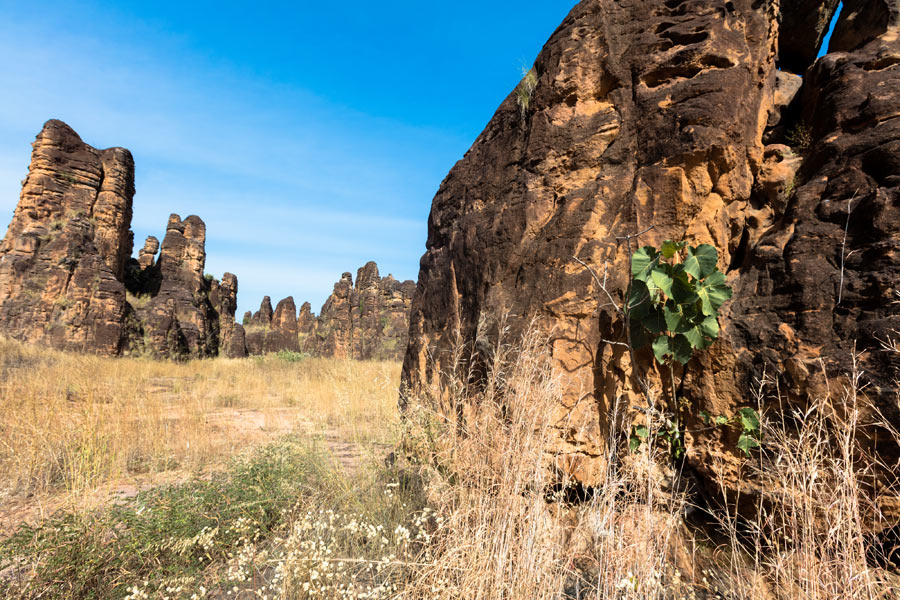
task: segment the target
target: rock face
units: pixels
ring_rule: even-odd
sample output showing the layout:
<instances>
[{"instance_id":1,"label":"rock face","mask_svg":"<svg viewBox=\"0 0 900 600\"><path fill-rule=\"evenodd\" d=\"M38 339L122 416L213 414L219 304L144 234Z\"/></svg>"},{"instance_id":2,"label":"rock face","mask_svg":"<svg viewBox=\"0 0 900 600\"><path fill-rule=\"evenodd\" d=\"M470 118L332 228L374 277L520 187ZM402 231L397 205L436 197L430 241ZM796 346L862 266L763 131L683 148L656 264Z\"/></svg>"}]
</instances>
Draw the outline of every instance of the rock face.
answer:
<instances>
[{"instance_id":1,"label":"rock face","mask_svg":"<svg viewBox=\"0 0 900 600\"><path fill-rule=\"evenodd\" d=\"M126 310L125 289L122 279L125 262L133 250L130 223L132 209L134 164L130 152L121 148L98 150L84 143L74 131L61 121L47 121L34 143L31 163L12 222L0 247L0 332L13 338L42 343L65 349L114 354L122 349L124 319Z\"/></svg>"},{"instance_id":2,"label":"rock face","mask_svg":"<svg viewBox=\"0 0 900 600\"><path fill-rule=\"evenodd\" d=\"M669 393L649 352L640 351L633 366L626 349L611 342L624 340L623 321L593 278L573 257L608 275L606 289L620 303L628 286L630 250L669 239L714 244L735 297L722 309L720 340L678 372L687 444L686 465L704 486L714 487L713 458L723 459L726 487L736 490L741 459L732 433L700 427L700 414L729 415L750 403L752 383L765 372L778 377L791 405L822 391L821 360L834 381L847 372L854 341L872 398L898 426L900 417L895 406L897 355L881 351L877 337L900 329L900 213L900 53L896 1L847 1L828 55L815 62L802 81L779 75L778 67L801 73L815 56L815 47L836 1L797 2L780 16L777 2L676 0L584 0L573 9L540 53L533 67L539 81L525 106L511 93L471 148L445 179L432 203L427 244L411 312L410 341L404 363L404 384L421 398L443 393L440 383L458 338L471 347L496 339L498 318L507 313L515 333L535 316L550 337L550 350L566 387L559 417L560 466L588 486L599 481L608 459L607 438L612 432L624 452L627 425L609 422L613 407L647 404L634 375L642 374L660 399ZM767 397L772 414L784 407ZM877 449L894 458L896 447Z\"/></svg>"},{"instance_id":3,"label":"rock face","mask_svg":"<svg viewBox=\"0 0 900 600\"><path fill-rule=\"evenodd\" d=\"M245 330L247 350L249 354L263 354L285 350L299 352L300 344L296 305L292 297L287 297L279 302L273 313L270 298L266 295L261 304L260 310L252 316Z\"/></svg>"},{"instance_id":4,"label":"rock face","mask_svg":"<svg viewBox=\"0 0 900 600\"><path fill-rule=\"evenodd\" d=\"M384 278L380 277L376 263L369 262L358 270L355 286L350 273L344 273L324 305L316 322L314 335L307 339L307 348L320 355L363 360L399 360L402 356L408 340L408 317L415 285L412 281L399 282L390 275Z\"/></svg>"},{"instance_id":5,"label":"rock face","mask_svg":"<svg viewBox=\"0 0 900 600\"><path fill-rule=\"evenodd\" d=\"M169 218L165 236L159 250L159 258L154 263L152 254L147 255L153 244L149 238L137 261L132 261L126 273L125 284L134 300L130 303L132 317L129 322L127 353L156 356L201 358L220 355L220 345L228 341L234 326L234 312L236 308L237 278L232 274L226 272L221 283L210 276L204 275L206 230L204 222L198 216L190 216L182 220L178 214L172 214Z\"/></svg>"},{"instance_id":6,"label":"rock face","mask_svg":"<svg viewBox=\"0 0 900 600\"><path fill-rule=\"evenodd\" d=\"M376 262L370 262L358 270L355 286L351 272L346 272L334 286L334 290L323 306L318 317L314 315L308 302L303 303L298 316L292 296L282 300L273 313L269 296L264 297L260 310L249 317L245 316L248 353L260 354L282 350L303 351L314 355L363 360L400 360L406 347L408 334L408 317L415 286L413 281L398 282L390 275L381 279Z\"/></svg>"},{"instance_id":7,"label":"rock face","mask_svg":"<svg viewBox=\"0 0 900 600\"><path fill-rule=\"evenodd\" d=\"M48 120L33 146L32 160L15 215L0 248L0 332L13 338L46 344L57 348L109 354L144 352L159 356L212 356L218 353L221 332L231 333L236 302L237 279L227 273L222 284L204 276L205 250L205 224L195 215L183 220L172 214L162 246L155 237L148 237L136 260L131 258L133 235L130 228L134 190L134 165L129 151L119 148L99 151L84 143L72 129L60 121Z\"/></svg>"}]
</instances>

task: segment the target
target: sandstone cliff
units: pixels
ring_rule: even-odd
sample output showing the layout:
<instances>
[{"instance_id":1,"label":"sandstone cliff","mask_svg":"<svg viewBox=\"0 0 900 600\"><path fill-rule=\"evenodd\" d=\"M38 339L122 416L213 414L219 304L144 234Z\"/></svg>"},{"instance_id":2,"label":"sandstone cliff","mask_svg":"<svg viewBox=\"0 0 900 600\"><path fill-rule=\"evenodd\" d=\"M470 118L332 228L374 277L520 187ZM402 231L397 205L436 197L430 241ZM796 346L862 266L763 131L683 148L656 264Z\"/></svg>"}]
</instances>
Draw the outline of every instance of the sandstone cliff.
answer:
<instances>
[{"instance_id":1,"label":"sandstone cliff","mask_svg":"<svg viewBox=\"0 0 900 600\"><path fill-rule=\"evenodd\" d=\"M438 393L457 338L473 348L496 339L498 316L508 313L516 330L535 315L551 337L550 350L567 388L558 414L560 466L588 485L599 481L609 457L606 442L611 432L626 453L627 425L609 421L613 408L647 404L634 373L649 378L653 392L664 400L669 392L649 353L639 352L634 366L622 345L625 324L597 283L573 256L608 275L606 289L621 303L628 283L630 250L670 239L714 244L736 294L723 310L721 339L677 373L687 449L686 466L704 486L715 487L714 463L720 458L727 489L738 489L741 460L733 431L700 427L701 413L730 415L751 403L751 390L764 373L778 378L780 391L789 395L788 409L765 395L765 407L776 419L824 388L823 368L836 381L849 371L854 343L871 397L897 426L900 421L896 406L897 353L883 352L878 338L900 329L897 283L900 279L900 118L900 45L897 2L847 0L828 55L811 64L837 1L778 2L683 0L582 0L565 19L535 61L536 87L509 95L463 159L450 171L434 198L411 316L410 342L404 363L404 384L422 397ZM877 450L894 461L898 449L886 443Z\"/></svg>"},{"instance_id":2,"label":"sandstone cliff","mask_svg":"<svg viewBox=\"0 0 900 600\"><path fill-rule=\"evenodd\" d=\"M0 332L14 338L51 345L59 348L115 354L122 349L124 316L126 311L125 290L122 280L124 265L132 250L132 240L129 229L132 209L134 164L130 152L120 148L97 150L84 143L74 131L61 121L47 121L34 143L31 163L12 222L0 247Z\"/></svg>"},{"instance_id":3,"label":"sandstone cliff","mask_svg":"<svg viewBox=\"0 0 900 600\"><path fill-rule=\"evenodd\" d=\"M245 318L248 353L260 354L282 350L303 351L314 355L365 360L400 360L407 344L408 328L408 316L415 285L412 281L399 282L390 275L381 279L376 263L370 262L358 270L355 285L351 272L344 273L322 308L318 317L314 315L308 302L303 304L298 315L292 296L282 300L274 312L268 296L264 297L259 311Z\"/></svg>"},{"instance_id":4,"label":"sandstone cliff","mask_svg":"<svg viewBox=\"0 0 900 600\"><path fill-rule=\"evenodd\" d=\"M160 356L212 356L218 354L220 342L232 332L238 280L228 273L221 283L204 276L205 254L205 224L197 217L171 216L162 245L152 236L147 239L137 259L130 259L134 239L130 228L134 190L134 165L129 151L119 148L97 150L84 143L70 127L56 119L47 122L33 145L32 159L15 214L0 248L0 333L14 338L50 345L57 348L109 354L140 352Z\"/></svg>"}]
</instances>

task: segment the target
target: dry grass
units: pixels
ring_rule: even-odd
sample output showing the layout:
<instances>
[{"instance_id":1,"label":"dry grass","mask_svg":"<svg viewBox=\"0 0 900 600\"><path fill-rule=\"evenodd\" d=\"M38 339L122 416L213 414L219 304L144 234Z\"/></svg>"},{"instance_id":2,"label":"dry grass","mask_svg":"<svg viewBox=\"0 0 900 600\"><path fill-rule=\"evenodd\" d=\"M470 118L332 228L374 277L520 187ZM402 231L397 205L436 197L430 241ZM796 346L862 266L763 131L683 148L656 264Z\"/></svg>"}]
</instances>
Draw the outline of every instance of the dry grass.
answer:
<instances>
[{"instance_id":1,"label":"dry grass","mask_svg":"<svg viewBox=\"0 0 900 600\"><path fill-rule=\"evenodd\" d=\"M833 385L834 397L813 399L809 411L763 420L763 452L746 464L776 502L754 516L737 517L733 497L714 514L719 526L702 531L688 527L683 516L692 509L689 497L671 484L678 476L661 444L642 444L638 452L609 467L605 482L573 505L548 497L551 428L551 419L561 391L539 339L532 332L513 350L499 343L493 352L497 359L483 387L473 393L468 372L419 401L414 454L434 457L425 467L431 504L441 514L443 526L434 536L428 561L418 567L404 598L540 599L544 598L639 599L698 598L818 600L896 598L900 592L897 575L879 566L871 535L882 524L868 480L876 463L863 460L861 420L865 402L856 373L850 373L843 385ZM439 415L460 415L450 422ZM785 429L786 416L796 427Z\"/></svg>"},{"instance_id":2,"label":"dry grass","mask_svg":"<svg viewBox=\"0 0 900 600\"><path fill-rule=\"evenodd\" d=\"M674 483L678 477L664 443L643 443L637 452L610 462L603 485L581 491L549 468L557 459L548 449L563 423L554 422L562 387L540 335L532 332L513 344L498 341L486 372L470 373L462 356L435 393L411 399L404 423L398 463L390 469L372 460L355 472L312 469L296 507L282 523L271 526L276 537L231 541L225 561L202 569L168 598L204 597L207 590L232 590L214 597L469 599L600 599L869 600L900 597L896 575L873 561L872 535L882 520L870 484L877 463L863 461L860 431L875 422L855 373L832 385L833 397L811 399L808 411L762 417L762 452L747 460L747 469L771 495L765 510L738 518L732 497L713 516L717 526L701 531L687 526L684 515L693 509L690 496ZM85 431L97 430L116 459L94 478L130 468L122 459L130 450L155 460L203 461L240 445L239 436L209 418L225 410L253 410L273 419L288 407L317 428L333 428L359 440L394 442L397 365L308 361L209 361L181 364L71 357L8 344L3 355L3 390L31 390L27 412L14 420L45 442L11 442L24 448L53 448L53 452L33 452L18 473L23 485L57 485L46 467ZM129 589L132 598L151 597L153 581ZM206 449L195 458L185 452L188 440ZM163 424L180 405L183 425ZM74 400L66 395L70 385L83 395ZM47 395L51 410L42 410L38 400ZM3 460L19 464L10 452ZM238 525L221 523L222 532Z\"/></svg>"},{"instance_id":3,"label":"dry grass","mask_svg":"<svg viewBox=\"0 0 900 600\"><path fill-rule=\"evenodd\" d=\"M275 356L245 360L218 359L180 363L128 358L111 358L66 354L0 339L0 489L8 495L87 490L108 481L140 473L158 473L175 469L191 472L221 462L239 450L292 431L339 439L349 443L392 443L396 436L398 363L340 361L324 359L283 360Z\"/></svg>"}]
</instances>

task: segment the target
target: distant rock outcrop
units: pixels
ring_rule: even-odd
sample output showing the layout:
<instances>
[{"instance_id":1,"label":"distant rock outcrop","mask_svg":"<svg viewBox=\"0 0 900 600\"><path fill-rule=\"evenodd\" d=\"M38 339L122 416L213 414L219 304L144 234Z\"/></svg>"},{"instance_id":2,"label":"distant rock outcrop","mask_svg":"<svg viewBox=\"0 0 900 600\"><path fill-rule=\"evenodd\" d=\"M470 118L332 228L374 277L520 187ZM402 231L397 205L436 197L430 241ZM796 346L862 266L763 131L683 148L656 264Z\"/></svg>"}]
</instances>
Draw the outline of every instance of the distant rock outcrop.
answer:
<instances>
[{"instance_id":1,"label":"distant rock outcrop","mask_svg":"<svg viewBox=\"0 0 900 600\"><path fill-rule=\"evenodd\" d=\"M376 263L370 262L358 270L355 286L351 272L346 272L334 286L333 292L325 302L318 317L313 314L309 302L304 302L297 316L293 298L289 297L281 301L273 314L269 298L265 296L259 311L246 320L247 349L251 355L284 350L302 350L313 355L366 360L400 360L406 347L410 306L416 283L411 281L399 282L390 275L380 278Z\"/></svg>"},{"instance_id":2,"label":"distant rock outcrop","mask_svg":"<svg viewBox=\"0 0 900 600\"><path fill-rule=\"evenodd\" d=\"M288 297L280 301L273 313L270 297L265 296L258 311L250 319L249 323L245 328L246 345L248 354L263 354L285 350L299 352L300 346L297 323L297 311L292 297Z\"/></svg>"},{"instance_id":3,"label":"distant rock outcrop","mask_svg":"<svg viewBox=\"0 0 900 600\"><path fill-rule=\"evenodd\" d=\"M0 248L0 333L19 339L46 344L57 348L108 354L139 353L173 357L200 357L218 355L221 340L232 333L238 280L228 273L221 284L205 274L205 225L200 218L171 216L162 246L155 237L148 237L136 260L131 258L133 235L130 228L134 190L134 165L130 152L119 147L100 151L84 143L70 127L55 119L47 122L33 145L32 160L15 214Z\"/></svg>"}]
</instances>

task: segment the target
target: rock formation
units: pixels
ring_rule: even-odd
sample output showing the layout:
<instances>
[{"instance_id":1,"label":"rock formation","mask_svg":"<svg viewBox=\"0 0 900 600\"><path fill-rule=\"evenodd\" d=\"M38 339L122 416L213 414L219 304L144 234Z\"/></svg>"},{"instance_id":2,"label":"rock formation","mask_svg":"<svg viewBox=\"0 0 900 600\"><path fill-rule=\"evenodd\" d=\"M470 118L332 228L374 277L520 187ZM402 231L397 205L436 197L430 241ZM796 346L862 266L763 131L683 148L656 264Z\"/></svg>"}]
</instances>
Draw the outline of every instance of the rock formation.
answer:
<instances>
[{"instance_id":1,"label":"rock formation","mask_svg":"<svg viewBox=\"0 0 900 600\"><path fill-rule=\"evenodd\" d=\"M84 143L70 127L57 120L47 122L33 145L32 161L13 220L0 247L0 333L18 339L47 344L58 348L109 354L144 352L158 356L216 356L221 336L231 333L236 303L237 279L228 273L221 284L205 275L205 224L195 215L182 221L176 214L171 217L162 246L155 237L148 237L136 260L131 258L133 235L130 228L134 190L134 166L130 152L120 148L97 150Z\"/></svg>"},{"instance_id":2,"label":"rock formation","mask_svg":"<svg viewBox=\"0 0 900 600\"><path fill-rule=\"evenodd\" d=\"M854 343L870 396L896 426L900 421L896 405L897 353L882 352L878 338L900 329L900 213L900 45L897 3L886 0L847 0L827 55L813 63L818 42L837 3L832 0L797 1L779 15L778 3L749 0L582 0L558 28L534 62L537 84L525 103L515 91L502 104L474 145L449 173L432 202L427 243L411 314L410 342L404 363L404 385L421 399L438 392L457 338L473 347L496 338L499 317L507 313L515 332L534 316L550 337L550 351L566 385L559 416L560 466L588 486L599 481L608 459L607 441L611 432L624 453L627 425L609 422L612 408L647 404L634 375L641 372L660 399L669 394L649 352L638 352L635 366L623 346L623 321L591 274L572 258L576 257L600 272L613 299L622 302L629 278L629 255L636 246L674 239L715 245L735 298L723 308L720 340L676 373L687 445L686 466L704 487L715 487L717 458L728 490L738 489L741 459L733 432L700 427L700 414L729 415L751 403L751 389L764 372L778 378L788 407L824 390L823 368L836 382L849 371ZM898 448L885 443L877 449L893 464ZM785 408L767 396L766 407L776 419Z\"/></svg>"},{"instance_id":3,"label":"rock formation","mask_svg":"<svg viewBox=\"0 0 900 600\"><path fill-rule=\"evenodd\" d=\"M365 360L400 360L407 344L408 328L408 316L415 285L413 281L398 282L390 275L381 279L375 262L370 262L358 270L355 286L351 272L344 273L322 308L318 317L314 315L308 302L303 303L298 316L292 296L282 300L273 313L269 296L264 297L259 311L249 317L245 316L247 347L249 354L260 354L282 350L303 351L314 355Z\"/></svg>"},{"instance_id":4,"label":"rock formation","mask_svg":"<svg viewBox=\"0 0 900 600\"><path fill-rule=\"evenodd\" d=\"M131 154L122 148L98 150L84 143L74 131L61 121L52 120L47 122L34 143L31 163L12 222L0 247L0 332L13 338L52 345L56 348L114 354L122 349L124 319L126 310L125 289L122 279L125 262L132 250L130 223L132 209L134 164Z\"/></svg>"},{"instance_id":5,"label":"rock formation","mask_svg":"<svg viewBox=\"0 0 900 600\"><path fill-rule=\"evenodd\" d=\"M358 270L355 286L350 273L344 273L340 281L335 284L334 291L323 306L317 319L313 335L307 338L305 348L319 355L362 360L400 360L407 344L409 311L416 284L411 281L399 282L390 275L381 279L375 262L369 262Z\"/></svg>"},{"instance_id":6,"label":"rock formation","mask_svg":"<svg viewBox=\"0 0 900 600\"><path fill-rule=\"evenodd\" d=\"M245 330L247 353L252 354L263 354L285 350L285 351L300 352L300 343L297 319L297 311L293 298L289 296L279 302L273 312L269 296L265 296L261 304L260 310L252 316Z\"/></svg>"}]
</instances>

